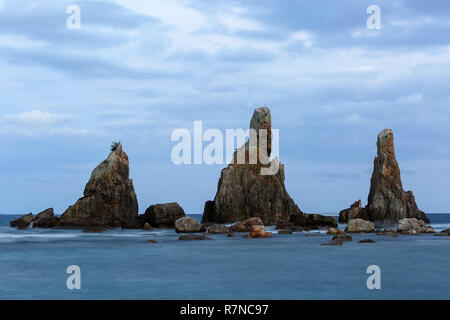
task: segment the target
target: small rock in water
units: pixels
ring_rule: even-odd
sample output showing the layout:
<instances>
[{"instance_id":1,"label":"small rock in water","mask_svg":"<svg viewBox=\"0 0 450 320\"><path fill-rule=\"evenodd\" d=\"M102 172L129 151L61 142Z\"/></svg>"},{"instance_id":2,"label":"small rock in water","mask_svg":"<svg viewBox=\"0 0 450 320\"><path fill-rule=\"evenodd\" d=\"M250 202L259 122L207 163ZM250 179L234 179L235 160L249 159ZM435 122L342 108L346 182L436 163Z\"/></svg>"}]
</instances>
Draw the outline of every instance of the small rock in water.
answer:
<instances>
[{"instance_id":1,"label":"small rock in water","mask_svg":"<svg viewBox=\"0 0 450 320\"><path fill-rule=\"evenodd\" d=\"M338 228L329 228L327 232L328 235L334 235L345 234L345 231L337 229Z\"/></svg>"},{"instance_id":2,"label":"small rock in water","mask_svg":"<svg viewBox=\"0 0 450 320\"><path fill-rule=\"evenodd\" d=\"M256 225L254 226L253 226L249 235L252 238L270 238L272 237L272 233L270 232L266 232L265 227L260 225Z\"/></svg>"},{"instance_id":3,"label":"small rock in water","mask_svg":"<svg viewBox=\"0 0 450 320\"><path fill-rule=\"evenodd\" d=\"M331 241L326 243L322 243L321 246L342 246L343 244L343 240L341 238L337 238L332 240Z\"/></svg>"},{"instance_id":4,"label":"small rock in water","mask_svg":"<svg viewBox=\"0 0 450 320\"><path fill-rule=\"evenodd\" d=\"M317 236L321 236L321 233L319 232L310 232L305 234L306 237Z\"/></svg>"},{"instance_id":5,"label":"small rock in water","mask_svg":"<svg viewBox=\"0 0 450 320\"><path fill-rule=\"evenodd\" d=\"M260 226L264 226L263 222L260 218L256 217L252 217L254 218L250 218L242 222L239 221L230 227L231 231L236 232L250 232L253 226L259 225Z\"/></svg>"},{"instance_id":6,"label":"small rock in water","mask_svg":"<svg viewBox=\"0 0 450 320\"><path fill-rule=\"evenodd\" d=\"M201 233L206 231L205 227L198 223L195 219L188 216L178 219L175 223L175 229L177 233Z\"/></svg>"},{"instance_id":7,"label":"small rock in water","mask_svg":"<svg viewBox=\"0 0 450 320\"><path fill-rule=\"evenodd\" d=\"M234 237L234 234L232 233L230 233L226 236L229 237Z\"/></svg>"},{"instance_id":8,"label":"small rock in water","mask_svg":"<svg viewBox=\"0 0 450 320\"><path fill-rule=\"evenodd\" d=\"M105 231L106 231L106 229L102 227L96 226L88 226L83 228L83 233L101 233Z\"/></svg>"},{"instance_id":9,"label":"small rock in water","mask_svg":"<svg viewBox=\"0 0 450 320\"><path fill-rule=\"evenodd\" d=\"M377 241L370 239L362 239L364 240L360 240L359 243L374 243Z\"/></svg>"},{"instance_id":10,"label":"small rock in water","mask_svg":"<svg viewBox=\"0 0 450 320\"><path fill-rule=\"evenodd\" d=\"M201 235L184 235L179 237L179 240L212 240L214 239Z\"/></svg>"},{"instance_id":11,"label":"small rock in water","mask_svg":"<svg viewBox=\"0 0 450 320\"><path fill-rule=\"evenodd\" d=\"M144 230L147 230L148 231L153 229L151 225L149 223L145 223L144 226Z\"/></svg>"},{"instance_id":12,"label":"small rock in water","mask_svg":"<svg viewBox=\"0 0 450 320\"><path fill-rule=\"evenodd\" d=\"M154 240L147 240L146 243L156 244L160 243L158 241Z\"/></svg>"},{"instance_id":13,"label":"small rock in water","mask_svg":"<svg viewBox=\"0 0 450 320\"><path fill-rule=\"evenodd\" d=\"M352 237L353 236L347 235L336 235L331 239L333 240L340 239L344 242L351 242L353 240Z\"/></svg>"},{"instance_id":14,"label":"small rock in water","mask_svg":"<svg viewBox=\"0 0 450 320\"><path fill-rule=\"evenodd\" d=\"M276 233L281 234L293 234L293 232L288 230L280 230Z\"/></svg>"}]
</instances>

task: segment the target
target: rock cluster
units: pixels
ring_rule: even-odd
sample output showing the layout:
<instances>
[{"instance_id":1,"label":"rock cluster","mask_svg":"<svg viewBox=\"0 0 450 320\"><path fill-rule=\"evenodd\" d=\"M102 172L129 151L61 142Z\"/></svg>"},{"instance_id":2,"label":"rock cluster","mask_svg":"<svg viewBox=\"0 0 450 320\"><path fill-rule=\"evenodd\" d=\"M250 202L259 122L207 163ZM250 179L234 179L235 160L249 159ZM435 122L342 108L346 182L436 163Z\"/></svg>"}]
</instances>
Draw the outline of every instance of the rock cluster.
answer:
<instances>
[{"instance_id":1,"label":"rock cluster","mask_svg":"<svg viewBox=\"0 0 450 320\"><path fill-rule=\"evenodd\" d=\"M138 214L138 204L133 185L133 181L129 179L129 162L127 154L122 149L122 145L118 144L113 151L109 154L108 158L99 164L93 171L84 191L84 196L66 210L62 215L59 222L60 226L67 227L100 226L108 226L113 227L120 226L124 221L128 221L136 218Z\"/></svg>"},{"instance_id":2,"label":"rock cluster","mask_svg":"<svg viewBox=\"0 0 450 320\"><path fill-rule=\"evenodd\" d=\"M432 226L427 226L424 221L416 219L417 218L406 218L404 219L403 219L398 222L397 231L403 234L411 234L430 233L434 233L434 230L430 227Z\"/></svg>"},{"instance_id":3,"label":"rock cluster","mask_svg":"<svg viewBox=\"0 0 450 320\"><path fill-rule=\"evenodd\" d=\"M259 217L265 225L274 225L280 221L287 221L290 215L301 212L286 190L284 183L285 177L283 164L278 163L277 158L265 165L259 156L255 164L251 163L251 154L261 154L259 144L263 145L265 155L270 158L272 146L271 118L270 111L266 106L255 110L249 126L257 135L257 145L248 142L235 153L232 163L226 168L222 170L216 195L213 201L206 202L202 222L229 223L240 221L253 217ZM270 167L279 167L275 174L263 175L262 170ZM260 135L260 130L266 131L267 139L265 144L259 141L266 141ZM240 163L239 152L245 155L245 163Z\"/></svg>"}]
</instances>

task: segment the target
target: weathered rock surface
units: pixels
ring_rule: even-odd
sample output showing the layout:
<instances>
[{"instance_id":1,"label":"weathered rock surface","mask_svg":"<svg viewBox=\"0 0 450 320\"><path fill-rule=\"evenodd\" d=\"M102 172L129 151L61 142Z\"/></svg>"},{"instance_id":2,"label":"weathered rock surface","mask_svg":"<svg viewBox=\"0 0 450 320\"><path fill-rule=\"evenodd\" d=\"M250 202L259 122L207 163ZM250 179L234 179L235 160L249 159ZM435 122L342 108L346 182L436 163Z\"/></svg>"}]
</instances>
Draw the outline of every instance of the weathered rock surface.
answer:
<instances>
[{"instance_id":1,"label":"weathered rock surface","mask_svg":"<svg viewBox=\"0 0 450 320\"><path fill-rule=\"evenodd\" d=\"M338 228L338 223L334 217L315 214L295 213L290 216L289 221L295 224L295 226L299 226L309 230L321 228Z\"/></svg>"},{"instance_id":2,"label":"weathered rock surface","mask_svg":"<svg viewBox=\"0 0 450 320\"><path fill-rule=\"evenodd\" d=\"M377 156L374 161L374 169L371 180L371 185L368 200L368 204L364 211L365 219L378 223L385 224L394 224L405 218L414 218L428 222L430 221L423 212L419 210L412 191L405 192L403 189L399 167L394 148L394 135L391 129L387 129L378 134L377 149Z\"/></svg>"},{"instance_id":3,"label":"weathered rock surface","mask_svg":"<svg viewBox=\"0 0 450 320\"><path fill-rule=\"evenodd\" d=\"M274 225L279 221L287 221L290 215L301 212L286 190L284 183L285 178L283 165L276 159L265 165L265 157L255 156L262 152L265 156L270 157L272 146L271 118L270 110L266 107L255 109L249 128L255 130L258 144L248 142L235 153L232 163L226 168L222 170L217 192L214 201L206 201L202 222L229 223L240 221L253 217L259 217L265 225ZM278 168L273 175L263 175L261 170L270 168ZM259 130L265 130L268 139L261 138ZM262 149L258 147L260 140L268 143L262 143ZM238 154L245 154L241 159ZM243 158L245 163L240 162Z\"/></svg>"},{"instance_id":4,"label":"weathered rock surface","mask_svg":"<svg viewBox=\"0 0 450 320\"><path fill-rule=\"evenodd\" d=\"M242 222L239 221L230 227L230 230L234 232L250 232L253 226L257 225L264 226L264 224L260 218L259 218L253 217L255 218L250 218Z\"/></svg>"},{"instance_id":5,"label":"weathered rock surface","mask_svg":"<svg viewBox=\"0 0 450 320\"><path fill-rule=\"evenodd\" d=\"M354 220L350 220L347 226L346 232L353 233L369 233L374 232L375 228L375 224L373 222L361 219L352 219Z\"/></svg>"},{"instance_id":6,"label":"weathered rock surface","mask_svg":"<svg viewBox=\"0 0 450 320\"><path fill-rule=\"evenodd\" d=\"M342 210L339 214L339 223L348 223L349 220L361 218L362 210L362 204L361 200L359 200L352 204L350 208Z\"/></svg>"},{"instance_id":7,"label":"weathered rock surface","mask_svg":"<svg viewBox=\"0 0 450 320\"><path fill-rule=\"evenodd\" d=\"M109 154L108 158L97 166L92 173L89 181L86 185L84 192L84 196L66 210L60 218L60 226L120 226L122 222L135 219L138 213L138 204L133 185L133 181L129 179L129 162L127 154L122 149L122 145L118 144L114 150Z\"/></svg>"},{"instance_id":8,"label":"weathered rock surface","mask_svg":"<svg viewBox=\"0 0 450 320\"><path fill-rule=\"evenodd\" d=\"M205 227L198 223L194 218L187 216L186 216L179 219L175 222L175 231L178 233L197 233L204 232L206 231Z\"/></svg>"},{"instance_id":9,"label":"weathered rock surface","mask_svg":"<svg viewBox=\"0 0 450 320\"><path fill-rule=\"evenodd\" d=\"M397 231L406 234L411 233L409 234L424 233L434 233L434 231L431 226L427 226L424 221L416 219L417 218L406 218L404 219L403 219L398 222Z\"/></svg>"},{"instance_id":10,"label":"weathered rock surface","mask_svg":"<svg viewBox=\"0 0 450 320\"><path fill-rule=\"evenodd\" d=\"M213 224L208 227L208 233L211 234L229 234L229 230L230 231L228 227L222 224Z\"/></svg>"},{"instance_id":11,"label":"weathered rock surface","mask_svg":"<svg viewBox=\"0 0 450 320\"><path fill-rule=\"evenodd\" d=\"M345 235L345 231L337 229L338 228L329 228L327 232L328 235Z\"/></svg>"},{"instance_id":12,"label":"weathered rock surface","mask_svg":"<svg viewBox=\"0 0 450 320\"><path fill-rule=\"evenodd\" d=\"M146 223L144 222L150 223L153 227L162 228L171 228L175 227L175 222L179 219L185 217L185 212L181 206L178 203L174 202L173 203L159 204L153 205L148 208L145 213L138 218L141 222Z\"/></svg>"},{"instance_id":13,"label":"weathered rock surface","mask_svg":"<svg viewBox=\"0 0 450 320\"><path fill-rule=\"evenodd\" d=\"M29 213L17 219L10 221L10 227L21 229L25 229L29 227L30 225L34 220L33 214L31 213Z\"/></svg>"},{"instance_id":14,"label":"weathered rock surface","mask_svg":"<svg viewBox=\"0 0 450 320\"><path fill-rule=\"evenodd\" d=\"M58 218L56 217L55 217L53 208L50 208L43 211L37 215L33 224L33 228L52 228L57 226L58 222Z\"/></svg>"}]
</instances>

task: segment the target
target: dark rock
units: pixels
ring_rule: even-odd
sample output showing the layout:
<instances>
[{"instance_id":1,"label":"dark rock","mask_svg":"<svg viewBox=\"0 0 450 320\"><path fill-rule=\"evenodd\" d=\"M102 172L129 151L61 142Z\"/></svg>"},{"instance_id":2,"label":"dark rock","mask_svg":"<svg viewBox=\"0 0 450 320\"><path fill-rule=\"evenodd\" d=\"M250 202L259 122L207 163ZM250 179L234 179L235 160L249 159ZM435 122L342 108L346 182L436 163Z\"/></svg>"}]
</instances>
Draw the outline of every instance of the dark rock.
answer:
<instances>
[{"instance_id":1,"label":"dark rock","mask_svg":"<svg viewBox=\"0 0 450 320\"><path fill-rule=\"evenodd\" d=\"M205 227L200 224L194 219L188 216L186 216L179 219L175 222L175 229L177 233L199 233L204 232L206 231Z\"/></svg>"},{"instance_id":2,"label":"dark rock","mask_svg":"<svg viewBox=\"0 0 450 320\"><path fill-rule=\"evenodd\" d=\"M230 227L230 230L234 232L250 232L253 226L258 225L265 226L260 218L250 218L242 222L240 222L240 221Z\"/></svg>"},{"instance_id":3,"label":"dark rock","mask_svg":"<svg viewBox=\"0 0 450 320\"><path fill-rule=\"evenodd\" d=\"M336 235L331 239L333 240L340 239L344 242L351 242L353 240L352 237L353 236L342 234L338 234L340 235Z\"/></svg>"},{"instance_id":4,"label":"dark rock","mask_svg":"<svg viewBox=\"0 0 450 320\"><path fill-rule=\"evenodd\" d=\"M255 130L258 143L260 139L260 130L267 132L267 143L260 149L259 145L248 142L235 153L232 163L226 168L222 170L217 192L214 201L206 201L202 222L229 223L245 220L252 217L259 217L265 225L274 225L278 222L288 220L290 215L301 212L287 192L285 186L284 166L276 159L265 165L263 159L259 157L260 151L270 158L272 146L271 120L270 111L266 106L255 110L249 128ZM267 175L261 174L270 167L279 169ZM245 155L241 160L239 154Z\"/></svg>"},{"instance_id":5,"label":"dark rock","mask_svg":"<svg viewBox=\"0 0 450 320\"><path fill-rule=\"evenodd\" d=\"M334 217L315 214L296 213L291 215L289 221L295 224L295 226L299 226L305 228L305 229L310 228L321 228L319 227L327 228L331 227L336 228L338 227L338 223Z\"/></svg>"},{"instance_id":6,"label":"dark rock","mask_svg":"<svg viewBox=\"0 0 450 320\"><path fill-rule=\"evenodd\" d=\"M374 243L377 241L370 239L364 239L357 242L361 243Z\"/></svg>"},{"instance_id":7,"label":"dark rock","mask_svg":"<svg viewBox=\"0 0 450 320\"><path fill-rule=\"evenodd\" d=\"M139 216L139 221L150 223L153 227L162 228L171 228L175 227L175 222L179 219L185 217L185 212L181 206L178 203L174 202L173 203L159 204L153 205L149 207L146 211L144 215Z\"/></svg>"},{"instance_id":8,"label":"dark rock","mask_svg":"<svg viewBox=\"0 0 450 320\"><path fill-rule=\"evenodd\" d=\"M212 240L214 239L201 235L184 235L179 237L179 240Z\"/></svg>"},{"instance_id":9,"label":"dark rock","mask_svg":"<svg viewBox=\"0 0 450 320\"><path fill-rule=\"evenodd\" d=\"M305 236L308 237L320 236L323 234L319 232L312 232L310 233L306 233Z\"/></svg>"},{"instance_id":10,"label":"dark rock","mask_svg":"<svg viewBox=\"0 0 450 320\"><path fill-rule=\"evenodd\" d=\"M211 234L229 234L229 230L230 231L228 227L224 225L220 224L213 224L208 227L208 233Z\"/></svg>"},{"instance_id":11,"label":"dark rock","mask_svg":"<svg viewBox=\"0 0 450 320\"><path fill-rule=\"evenodd\" d=\"M147 240L146 243L156 244L160 243L158 241L154 240Z\"/></svg>"},{"instance_id":12,"label":"dark rock","mask_svg":"<svg viewBox=\"0 0 450 320\"><path fill-rule=\"evenodd\" d=\"M83 233L101 233L107 231L107 229L99 226L87 226L83 228Z\"/></svg>"},{"instance_id":13,"label":"dark rock","mask_svg":"<svg viewBox=\"0 0 450 320\"><path fill-rule=\"evenodd\" d=\"M140 221L137 219L131 219L133 220L128 220L121 223L121 228L125 230L137 230L142 229L144 228L144 224Z\"/></svg>"},{"instance_id":14,"label":"dark rock","mask_svg":"<svg viewBox=\"0 0 450 320\"><path fill-rule=\"evenodd\" d=\"M122 149L122 145L118 144L114 151L109 154L108 158L97 166L92 173L89 181L86 185L84 192L84 197L78 200L74 205L69 207L63 214L60 219L60 226L108 226L115 227L120 226L122 222L136 218L138 213L138 204L133 185L133 181L129 179L129 162L127 154Z\"/></svg>"},{"instance_id":15,"label":"dark rock","mask_svg":"<svg viewBox=\"0 0 450 320\"><path fill-rule=\"evenodd\" d=\"M275 230L288 230L296 226L295 225L295 224L289 221L281 221L283 222L278 222L275 228Z\"/></svg>"},{"instance_id":16,"label":"dark rock","mask_svg":"<svg viewBox=\"0 0 450 320\"><path fill-rule=\"evenodd\" d=\"M33 224L33 228L52 228L57 226L58 222L59 222L57 217L55 217L53 208L50 208L43 211L37 215Z\"/></svg>"},{"instance_id":17,"label":"dark rock","mask_svg":"<svg viewBox=\"0 0 450 320\"><path fill-rule=\"evenodd\" d=\"M33 214L31 213L29 213L17 219L10 221L10 227L21 229L27 229L34 220Z\"/></svg>"},{"instance_id":18,"label":"dark rock","mask_svg":"<svg viewBox=\"0 0 450 320\"><path fill-rule=\"evenodd\" d=\"M349 220L361 218L362 212L362 204L361 200L359 200L352 204L350 208L342 210L339 214L339 223L348 223Z\"/></svg>"},{"instance_id":19,"label":"dark rock","mask_svg":"<svg viewBox=\"0 0 450 320\"><path fill-rule=\"evenodd\" d=\"M230 233L226 236L229 237L234 237L234 234L232 233Z\"/></svg>"},{"instance_id":20,"label":"dark rock","mask_svg":"<svg viewBox=\"0 0 450 320\"><path fill-rule=\"evenodd\" d=\"M292 231L284 230L280 230L276 233L279 234L293 234L293 232Z\"/></svg>"},{"instance_id":21,"label":"dark rock","mask_svg":"<svg viewBox=\"0 0 450 320\"><path fill-rule=\"evenodd\" d=\"M394 135L391 129L387 129L378 134L377 149L377 156L374 161L374 169L371 180L371 185L368 200L368 204L363 212L364 219L383 224L393 224L405 218L415 218L429 223L429 220L423 212L419 210L412 192L410 191L406 192L403 190L399 166L397 162L394 147Z\"/></svg>"}]
</instances>

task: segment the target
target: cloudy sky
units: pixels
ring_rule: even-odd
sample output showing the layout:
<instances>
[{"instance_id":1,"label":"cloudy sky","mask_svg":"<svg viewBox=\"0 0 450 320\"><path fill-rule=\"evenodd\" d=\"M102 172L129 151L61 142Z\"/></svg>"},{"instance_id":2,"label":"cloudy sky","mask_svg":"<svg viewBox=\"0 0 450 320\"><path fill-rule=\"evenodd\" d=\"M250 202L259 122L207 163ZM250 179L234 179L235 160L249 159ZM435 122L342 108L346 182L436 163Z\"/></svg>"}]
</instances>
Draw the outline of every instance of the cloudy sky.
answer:
<instances>
[{"instance_id":1,"label":"cloudy sky","mask_svg":"<svg viewBox=\"0 0 450 320\"><path fill-rule=\"evenodd\" d=\"M367 201L377 133L388 127L394 130L397 154L405 188L415 191L419 207L428 212L450 212L450 8L450 2L411 0L282 1L278 0L219 1L155 0L56 1L52 0L0 0L0 202L0 213L34 213L51 206L60 214L81 196L92 169L107 156L112 141L120 140L128 153L141 213L151 204L177 201L190 213L201 213L205 201L214 198L222 165L175 166L171 160L171 132L177 128L193 129L194 120L202 120L205 128L247 128L253 109L265 105L271 107L273 127L280 130L280 158L285 165L287 190L304 212L335 213L359 199ZM366 28L367 7L373 3L381 7L381 31ZM81 30L66 28L67 7L74 4L81 8Z\"/></svg>"}]
</instances>

